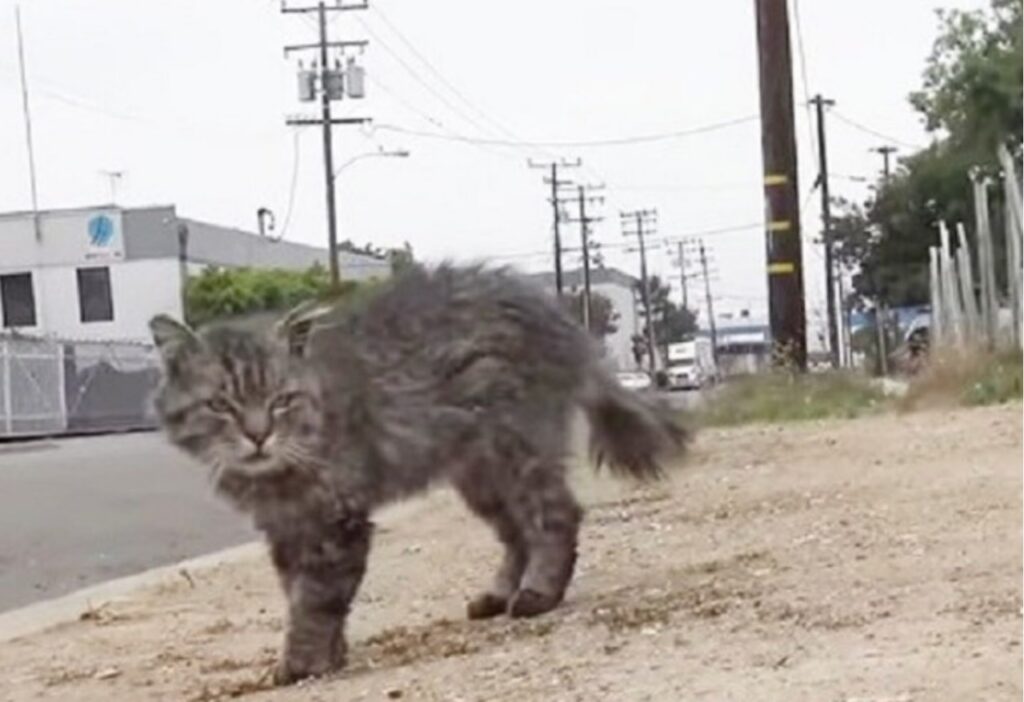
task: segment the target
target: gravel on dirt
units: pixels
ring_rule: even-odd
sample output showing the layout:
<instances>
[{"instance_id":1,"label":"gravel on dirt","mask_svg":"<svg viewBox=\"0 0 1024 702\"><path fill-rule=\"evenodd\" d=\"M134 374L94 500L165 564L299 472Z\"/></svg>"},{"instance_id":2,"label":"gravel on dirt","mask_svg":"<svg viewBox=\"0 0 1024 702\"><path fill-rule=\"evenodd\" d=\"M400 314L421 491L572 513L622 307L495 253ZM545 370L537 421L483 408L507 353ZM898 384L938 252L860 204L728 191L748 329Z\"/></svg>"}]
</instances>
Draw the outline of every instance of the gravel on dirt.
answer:
<instances>
[{"instance_id":1,"label":"gravel on dirt","mask_svg":"<svg viewBox=\"0 0 1024 702\"><path fill-rule=\"evenodd\" d=\"M910 702L929 700L1019 700L1022 694L1021 523L1022 424L1020 406L882 416L858 420L705 431L685 465L667 483L642 486L616 483L582 469L574 477L587 508L577 577L564 606L534 620L470 622L463 615L466 598L486 583L500 553L490 534L445 490L382 514L369 572L349 623L350 663L342 673L289 688L273 689L269 675L281 636L283 603L264 557L181 574L112 602L94 602L74 621L0 644L0 700L254 700L586 701L767 700Z\"/></svg>"}]
</instances>

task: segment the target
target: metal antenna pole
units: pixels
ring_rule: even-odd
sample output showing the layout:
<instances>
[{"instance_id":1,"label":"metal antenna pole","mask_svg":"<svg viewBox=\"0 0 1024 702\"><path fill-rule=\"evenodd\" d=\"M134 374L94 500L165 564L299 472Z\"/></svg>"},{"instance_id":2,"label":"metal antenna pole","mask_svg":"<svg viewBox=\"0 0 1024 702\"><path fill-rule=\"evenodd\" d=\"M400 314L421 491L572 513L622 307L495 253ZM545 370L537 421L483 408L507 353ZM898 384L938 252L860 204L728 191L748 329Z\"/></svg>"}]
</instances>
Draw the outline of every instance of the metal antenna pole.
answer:
<instances>
[{"instance_id":1,"label":"metal antenna pole","mask_svg":"<svg viewBox=\"0 0 1024 702\"><path fill-rule=\"evenodd\" d=\"M31 199L34 232L37 241L41 240L41 231L39 218L37 184L31 116L25 64L24 46L21 20L20 5L15 5L15 13L21 87L29 167Z\"/></svg>"}]
</instances>

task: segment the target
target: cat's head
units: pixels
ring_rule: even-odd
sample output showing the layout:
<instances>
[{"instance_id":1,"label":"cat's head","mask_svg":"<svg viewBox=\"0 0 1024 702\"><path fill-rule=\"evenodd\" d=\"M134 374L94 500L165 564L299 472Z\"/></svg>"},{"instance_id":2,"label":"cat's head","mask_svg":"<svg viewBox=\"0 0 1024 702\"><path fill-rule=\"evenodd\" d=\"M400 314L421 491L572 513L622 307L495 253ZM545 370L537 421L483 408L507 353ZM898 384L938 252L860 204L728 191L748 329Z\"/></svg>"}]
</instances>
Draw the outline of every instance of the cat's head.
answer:
<instances>
[{"instance_id":1,"label":"cat's head","mask_svg":"<svg viewBox=\"0 0 1024 702\"><path fill-rule=\"evenodd\" d=\"M287 345L270 330L244 325L216 326L197 332L163 314L150 321L150 328L163 362L163 377L155 399L155 408L165 432L174 444L214 469L215 477L229 473L256 476L308 465L315 455L321 427L320 394L314 378L288 351Z\"/></svg>"}]
</instances>

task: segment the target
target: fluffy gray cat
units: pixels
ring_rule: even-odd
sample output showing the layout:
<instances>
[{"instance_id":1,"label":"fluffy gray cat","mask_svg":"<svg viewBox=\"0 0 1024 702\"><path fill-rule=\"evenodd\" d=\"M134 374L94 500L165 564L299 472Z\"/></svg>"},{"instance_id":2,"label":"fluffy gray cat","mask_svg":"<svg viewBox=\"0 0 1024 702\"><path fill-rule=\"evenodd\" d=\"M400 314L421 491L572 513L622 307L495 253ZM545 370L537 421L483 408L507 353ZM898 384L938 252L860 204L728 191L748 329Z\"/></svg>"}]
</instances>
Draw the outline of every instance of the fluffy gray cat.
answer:
<instances>
[{"instance_id":1,"label":"fluffy gray cat","mask_svg":"<svg viewBox=\"0 0 1024 702\"><path fill-rule=\"evenodd\" d=\"M467 604L469 618L534 616L553 609L563 598L573 572L581 510L567 485L565 465L571 411L580 406L590 421L593 453L617 472L645 479L660 476L660 461L683 448L687 434L659 404L621 387L603 366L596 343L547 296L507 271L442 266L432 270L416 267L367 294L334 307L318 319L299 350L268 328L235 323L193 331L163 315L152 320L151 329L165 369L155 403L169 440L210 467L216 491L251 516L265 536L288 603L288 628L276 678L281 684L341 667L345 660L344 620L364 573L371 540L370 513L380 505L409 496L445 479L455 486L471 510L491 525L505 549L492 586Z\"/></svg>"}]
</instances>

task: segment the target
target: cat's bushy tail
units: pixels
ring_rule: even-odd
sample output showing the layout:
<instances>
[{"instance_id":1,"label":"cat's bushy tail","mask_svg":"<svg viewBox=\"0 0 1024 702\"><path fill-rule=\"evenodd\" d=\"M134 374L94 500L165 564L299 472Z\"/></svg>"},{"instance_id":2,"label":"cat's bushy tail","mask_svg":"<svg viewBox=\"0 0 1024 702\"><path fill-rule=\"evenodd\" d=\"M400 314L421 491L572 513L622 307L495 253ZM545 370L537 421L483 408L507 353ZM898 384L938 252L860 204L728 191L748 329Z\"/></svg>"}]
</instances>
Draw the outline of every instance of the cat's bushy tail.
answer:
<instances>
[{"instance_id":1,"label":"cat's bushy tail","mask_svg":"<svg viewBox=\"0 0 1024 702\"><path fill-rule=\"evenodd\" d=\"M656 479L663 476L666 462L676 460L681 456L692 435L675 412L657 398L624 388L608 372L596 367L589 375L581 402L589 421L591 438L591 453L598 467L607 464L614 473L641 479Z\"/></svg>"}]
</instances>

